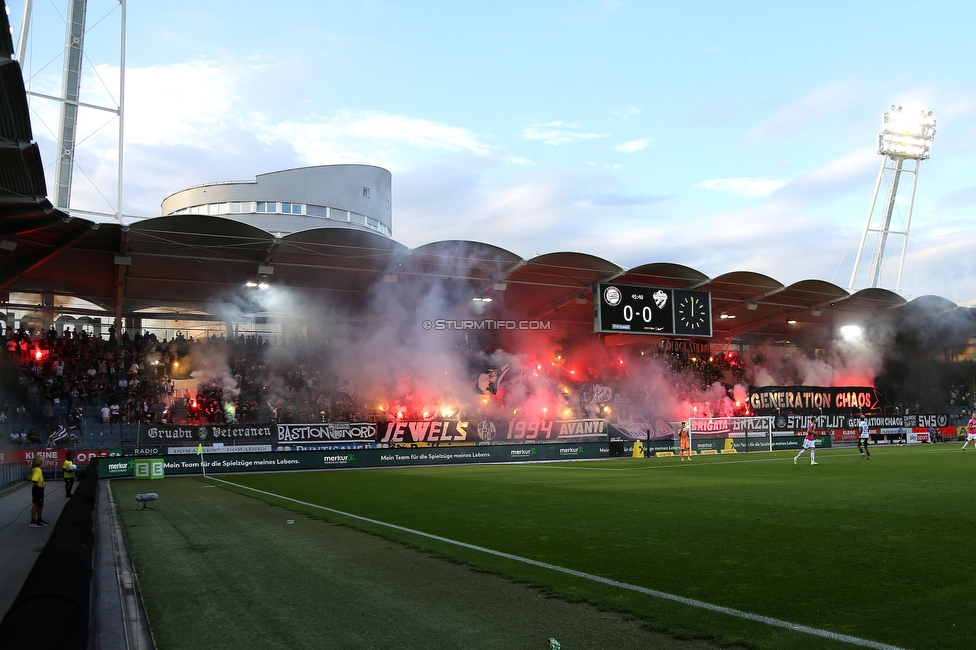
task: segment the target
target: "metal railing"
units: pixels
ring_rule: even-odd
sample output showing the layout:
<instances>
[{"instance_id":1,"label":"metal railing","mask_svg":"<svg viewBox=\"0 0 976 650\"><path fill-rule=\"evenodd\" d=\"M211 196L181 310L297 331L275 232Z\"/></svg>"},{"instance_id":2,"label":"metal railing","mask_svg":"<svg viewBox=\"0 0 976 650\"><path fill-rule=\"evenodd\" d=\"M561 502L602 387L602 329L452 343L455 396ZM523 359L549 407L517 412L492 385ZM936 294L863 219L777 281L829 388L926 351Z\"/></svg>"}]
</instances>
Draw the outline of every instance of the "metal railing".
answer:
<instances>
[{"instance_id":1,"label":"metal railing","mask_svg":"<svg viewBox=\"0 0 976 650\"><path fill-rule=\"evenodd\" d=\"M5 463L0 465L0 487L5 487L9 485L23 481L26 475L26 466L22 463Z\"/></svg>"}]
</instances>

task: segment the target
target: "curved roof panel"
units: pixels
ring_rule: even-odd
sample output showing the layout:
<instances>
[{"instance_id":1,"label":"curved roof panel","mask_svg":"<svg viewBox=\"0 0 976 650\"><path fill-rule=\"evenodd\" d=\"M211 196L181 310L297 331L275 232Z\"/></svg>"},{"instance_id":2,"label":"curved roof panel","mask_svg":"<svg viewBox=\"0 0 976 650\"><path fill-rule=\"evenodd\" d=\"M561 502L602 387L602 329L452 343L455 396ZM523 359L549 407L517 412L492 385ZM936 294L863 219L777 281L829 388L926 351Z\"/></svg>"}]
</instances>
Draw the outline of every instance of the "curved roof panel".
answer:
<instances>
[{"instance_id":1,"label":"curved roof panel","mask_svg":"<svg viewBox=\"0 0 976 650\"><path fill-rule=\"evenodd\" d=\"M660 262L662 263L648 263L629 269L621 276L615 279L616 283L635 284L676 288L696 288L709 281L708 276L693 268L678 264Z\"/></svg>"},{"instance_id":2,"label":"curved roof panel","mask_svg":"<svg viewBox=\"0 0 976 650\"><path fill-rule=\"evenodd\" d=\"M444 240L423 245L409 251L398 264L396 271L413 275L425 275L478 282L490 282L501 281L507 269L521 261L520 257L505 249L489 244L463 240Z\"/></svg>"}]
</instances>

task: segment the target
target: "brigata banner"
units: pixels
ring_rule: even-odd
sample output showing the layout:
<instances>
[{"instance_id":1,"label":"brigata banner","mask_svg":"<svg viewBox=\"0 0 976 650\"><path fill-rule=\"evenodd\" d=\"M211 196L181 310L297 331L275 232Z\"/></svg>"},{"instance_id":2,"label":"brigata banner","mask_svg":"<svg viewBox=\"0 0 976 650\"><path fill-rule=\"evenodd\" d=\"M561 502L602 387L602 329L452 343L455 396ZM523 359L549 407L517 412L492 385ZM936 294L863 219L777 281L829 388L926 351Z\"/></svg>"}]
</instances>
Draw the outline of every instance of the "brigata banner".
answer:
<instances>
[{"instance_id":1,"label":"brigata banner","mask_svg":"<svg viewBox=\"0 0 976 650\"><path fill-rule=\"evenodd\" d=\"M829 387L807 386L770 386L766 387L750 387L749 406L756 415L780 415L789 413L810 414L830 414L879 413L884 407L881 393L873 387Z\"/></svg>"},{"instance_id":2,"label":"brigata banner","mask_svg":"<svg viewBox=\"0 0 976 650\"><path fill-rule=\"evenodd\" d=\"M691 418L689 424L692 437L725 438L768 436L772 428L773 418L768 416L760 417L720 418Z\"/></svg>"},{"instance_id":3,"label":"brigata banner","mask_svg":"<svg viewBox=\"0 0 976 650\"><path fill-rule=\"evenodd\" d=\"M271 424L226 424L222 425L188 425L184 426L170 425L153 425L139 428L138 445L143 446L153 446L163 443L169 445L190 444L194 445L205 442L222 442L230 444L270 444L276 441L276 427Z\"/></svg>"}]
</instances>

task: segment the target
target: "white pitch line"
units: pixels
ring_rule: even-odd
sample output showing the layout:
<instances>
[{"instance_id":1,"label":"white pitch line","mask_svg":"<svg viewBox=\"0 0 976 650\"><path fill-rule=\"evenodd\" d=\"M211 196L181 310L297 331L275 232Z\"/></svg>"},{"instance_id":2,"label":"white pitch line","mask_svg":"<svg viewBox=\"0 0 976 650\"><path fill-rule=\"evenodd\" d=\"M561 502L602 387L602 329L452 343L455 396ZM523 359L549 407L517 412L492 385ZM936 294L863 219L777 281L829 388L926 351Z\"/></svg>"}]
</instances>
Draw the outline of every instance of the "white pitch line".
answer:
<instances>
[{"instance_id":1,"label":"white pitch line","mask_svg":"<svg viewBox=\"0 0 976 650\"><path fill-rule=\"evenodd\" d=\"M900 647L807 626L731 608L716 605L695 599L680 596L614 580L479 546L337 510L324 506L307 502L214 477L207 477L211 480L276 498L376 525L385 527L491 555L539 567L615 587L690 606L819 637L877 650L906 650Z\"/></svg>"}]
</instances>

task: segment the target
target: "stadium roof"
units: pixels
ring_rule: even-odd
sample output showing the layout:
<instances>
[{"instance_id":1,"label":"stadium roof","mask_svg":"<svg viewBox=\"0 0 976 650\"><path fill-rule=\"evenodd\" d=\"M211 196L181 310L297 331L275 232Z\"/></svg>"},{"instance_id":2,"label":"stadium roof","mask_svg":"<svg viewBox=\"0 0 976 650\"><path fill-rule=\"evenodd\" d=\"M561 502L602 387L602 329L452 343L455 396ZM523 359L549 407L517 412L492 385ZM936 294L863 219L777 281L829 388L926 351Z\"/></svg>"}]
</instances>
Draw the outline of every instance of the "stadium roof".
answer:
<instances>
[{"instance_id":1,"label":"stadium roof","mask_svg":"<svg viewBox=\"0 0 976 650\"><path fill-rule=\"evenodd\" d=\"M113 315L152 317L154 310L172 319L172 308L205 312L249 281L260 280L290 288L315 300L352 308L363 305L370 288L381 282L409 283L421 279L446 283L454 295L492 298L492 315L549 320L561 327L585 331L593 327L592 286L605 281L710 291L712 298L714 340L722 342L751 335L793 338L814 329L861 321L878 312L902 306L907 301L885 289L867 289L853 294L826 281L806 280L789 285L759 273L738 270L712 278L690 267L657 261L626 269L599 257L579 252L554 252L526 259L490 244L466 241L441 241L410 249L382 235L339 227L306 230L281 237L233 220L215 216L183 215L144 219L130 225L95 223L56 211L47 199L41 158L31 133L27 101L19 65L13 59L9 31L0 24L0 227L0 292L50 293L86 299ZM958 308L951 302L929 295L912 301L916 306L944 311ZM613 335L613 342L635 341L635 335Z\"/></svg>"},{"instance_id":2,"label":"stadium roof","mask_svg":"<svg viewBox=\"0 0 976 650\"><path fill-rule=\"evenodd\" d=\"M186 215L146 219L128 226L94 224L79 219L50 223L40 210L33 217L22 215L14 221L3 215L4 239L17 244L14 250L1 250L0 290L79 296L114 314L117 303L123 315L150 317L153 311L169 308L210 311L213 304L238 291L247 281L261 280L306 294L309 300L354 308L361 306L370 288L380 282L399 282L405 287L420 280L435 280L450 288L450 294L493 298L493 315L550 320L561 328L593 329L592 287L606 281L703 290L711 293L714 338L723 341L749 335L795 337L810 329L861 321L875 313L904 305L906 300L885 289L867 289L854 294L822 280L805 280L788 286L768 276L748 271L730 272L712 279L692 268L670 263L650 263L626 270L608 260L578 252L555 252L524 259L509 251L488 244L466 241L441 241L410 249L379 234L341 228L318 228L278 238L262 230L221 217ZM931 295L914 301L942 309L956 306ZM617 342L625 342L638 335L615 335Z\"/></svg>"}]
</instances>

